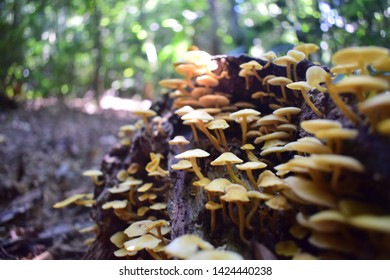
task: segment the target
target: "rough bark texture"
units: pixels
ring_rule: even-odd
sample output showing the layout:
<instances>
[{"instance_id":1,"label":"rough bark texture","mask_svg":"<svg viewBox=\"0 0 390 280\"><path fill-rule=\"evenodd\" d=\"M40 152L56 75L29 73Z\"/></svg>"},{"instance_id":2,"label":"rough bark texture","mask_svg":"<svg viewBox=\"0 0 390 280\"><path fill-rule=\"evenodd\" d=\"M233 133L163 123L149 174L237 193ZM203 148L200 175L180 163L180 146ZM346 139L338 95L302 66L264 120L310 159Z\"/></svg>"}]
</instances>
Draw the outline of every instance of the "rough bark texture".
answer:
<instances>
[{"instance_id":1,"label":"rough bark texture","mask_svg":"<svg viewBox=\"0 0 390 280\"><path fill-rule=\"evenodd\" d=\"M150 161L149 153L153 152L167 155L162 165L170 171L168 177L153 179L155 184L159 187L166 187L167 200L168 204L167 211L171 225L171 240L186 233L193 233L207 240L211 240L215 246L225 245L227 249L238 251L247 259L271 259L275 257L268 249L272 249L278 240L283 240L290 225L290 219L289 214L278 213L278 220L275 225L267 225L274 227L272 232L266 228L261 232L252 235L250 246L243 244L238 237L238 228L232 224L224 225L222 219L217 220L217 231L211 236L210 231L210 212L204 209L204 205L207 200L207 194L191 185L195 175L189 172L170 170L170 166L178 161L173 157L179 153L179 149L175 147L170 147L167 142L175 135L183 135L192 140L192 134L190 128L181 124L178 117L173 114L172 100L165 96L152 107L162 119L161 128L157 134L150 135L143 129L135 136L131 147L117 147L103 160L102 169L105 174L105 185L96 191L98 203L94 213L94 217L100 227L100 231L96 240L84 258L89 259L109 259L114 258L113 253L115 249L109 240L110 236L116 232L125 229L128 224L116 218L112 211L102 210L100 206L106 201L116 196L107 193L106 188L116 184L115 174L121 169L126 169L130 163L137 162L143 167ZM359 185L363 194L390 211L390 193L388 188L390 184L390 150L389 139L370 133L367 125L362 124L359 128L359 136L355 139L345 143L342 153L356 158L365 165L366 172L356 175L358 180L363 183ZM251 94L264 89L261 83L253 81L249 89L245 90L245 79L238 76L240 69L240 64L254 59L246 56L235 57L219 56L214 58L218 61L219 67L214 73L218 74L224 71L228 71L230 78L221 79L215 90L224 94L230 98L232 104L243 101L251 102L256 105L256 109L267 115L273 111L267 106L274 101L269 99L264 103L251 99ZM352 123L342 115L327 95L315 90L309 93L316 106L325 114L325 118L340 121L344 127L355 127ZM238 124L232 124L233 128L227 136L230 150L243 159L245 155L241 148L241 132ZM202 170L210 171L206 176L211 180L225 174L225 168L211 168L210 162L221 153L208 146L211 156L200 161ZM318 118L304 102L301 97L296 97L289 91L289 98L291 105L301 108L302 112L296 120L297 125L304 120L314 119ZM267 75L286 76L286 68L271 64L266 71L260 72L263 77ZM304 60L297 65L298 80L305 80L306 70L313 65L310 61ZM281 96L281 90L277 87L271 87L277 98ZM300 129L295 138L306 136L306 132ZM149 178L145 172L137 175L137 177ZM283 158L286 162L292 155L287 153ZM351 99L348 103L353 107L355 101ZM265 61L257 60L264 66ZM206 140L202 145L210 145ZM268 160L275 161L271 155ZM275 215L269 212L269 216Z\"/></svg>"}]
</instances>

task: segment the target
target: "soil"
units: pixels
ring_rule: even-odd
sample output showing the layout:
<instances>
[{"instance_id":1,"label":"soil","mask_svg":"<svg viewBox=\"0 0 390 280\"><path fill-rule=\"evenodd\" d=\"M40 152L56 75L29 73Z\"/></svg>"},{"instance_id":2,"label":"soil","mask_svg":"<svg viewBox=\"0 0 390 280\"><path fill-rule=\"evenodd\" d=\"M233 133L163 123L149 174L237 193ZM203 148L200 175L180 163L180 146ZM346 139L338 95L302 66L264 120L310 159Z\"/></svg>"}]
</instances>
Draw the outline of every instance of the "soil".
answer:
<instances>
[{"instance_id":1,"label":"soil","mask_svg":"<svg viewBox=\"0 0 390 280\"><path fill-rule=\"evenodd\" d=\"M90 179L82 176L82 172L87 169L100 168L102 158L118 141L116 134L119 127L130 122L132 116L128 113L105 110L98 111L94 114L87 114L81 108L71 107L63 102L50 101L20 105L18 109L0 112L0 259L38 259L42 258L63 259L80 259L87 249L88 238L94 237L94 233L80 233L79 230L94 224L90 216L90 209L82 206L71 206L64 209L53 209L53 204L77 193L93 193L93 184Z\"/></svg>"}]
</instances>

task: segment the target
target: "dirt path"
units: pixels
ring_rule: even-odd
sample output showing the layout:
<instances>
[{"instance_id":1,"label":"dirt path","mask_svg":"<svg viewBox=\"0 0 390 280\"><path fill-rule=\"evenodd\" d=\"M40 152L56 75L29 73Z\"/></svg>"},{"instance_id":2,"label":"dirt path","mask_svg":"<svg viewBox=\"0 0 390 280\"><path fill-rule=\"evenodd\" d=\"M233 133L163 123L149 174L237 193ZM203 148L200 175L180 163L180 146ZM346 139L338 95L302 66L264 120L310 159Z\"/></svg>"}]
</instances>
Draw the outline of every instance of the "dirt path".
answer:
<instances>
[{"instance_id":1,"label":"dirt path","mask_svg":"<svg viewBox=\"0 0 390 280\"><path fill-rule=\"evenodd\" d=\"M117 141L116 132L120 126L129 123L129 118L118 117L113 111L90 115L63 105L55 105L42 107L38 110L24 107L14 111L0 112L0 259L9 258L34 258L44 252L55 259L76 259L81 257L87 248L83 241L92 235L78 233L79 229L92 224L88 209L78 206L72 206L64 210L53 209L51 205L75 193L87 193L93 191L93 186L89 179L81 176L82 171L92 168L99 168L102 158Z\"/></svg>"}]
</instances>

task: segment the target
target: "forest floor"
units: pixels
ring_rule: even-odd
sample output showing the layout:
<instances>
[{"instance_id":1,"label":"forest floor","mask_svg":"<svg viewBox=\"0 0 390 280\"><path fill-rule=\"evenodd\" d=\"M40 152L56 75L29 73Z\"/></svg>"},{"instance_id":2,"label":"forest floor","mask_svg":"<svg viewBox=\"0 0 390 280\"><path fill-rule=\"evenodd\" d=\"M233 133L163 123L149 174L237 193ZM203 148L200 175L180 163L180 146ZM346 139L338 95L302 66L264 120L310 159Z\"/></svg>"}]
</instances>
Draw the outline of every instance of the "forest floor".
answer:
<instances>
[{"instance_id":1,"label":"forest floor","mask_svg":"<svg viewBox=\"0 0 390 280\"><path fill-rule=\"evenodd\" d=\"M93 192L93 185L90 179L82 176L82 172L88 169L99 168L104 155L118 142L116 135L120 126L131 122L131 113L108 110L101 110L89 115L80 108L69 106L62 102L53 102L47 101L46 104L24 104L17 109L4 112L0 112L0 259L77 259L81 258L87 248L84 241L95 235L80 233L79 230L93 224L88 208L81 206L72 206L62 209L54 209L53 204L66 198L74 193L88 193Z\"/></svg>"}]
</instances>

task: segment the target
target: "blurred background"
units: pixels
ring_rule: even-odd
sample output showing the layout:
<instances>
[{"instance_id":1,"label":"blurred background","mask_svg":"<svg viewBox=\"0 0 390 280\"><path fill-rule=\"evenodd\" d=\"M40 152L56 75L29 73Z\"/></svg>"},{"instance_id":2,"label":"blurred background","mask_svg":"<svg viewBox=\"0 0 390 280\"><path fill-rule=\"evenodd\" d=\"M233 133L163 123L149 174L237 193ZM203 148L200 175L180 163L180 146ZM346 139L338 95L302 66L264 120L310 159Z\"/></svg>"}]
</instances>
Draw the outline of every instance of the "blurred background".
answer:
<instances>
[{"instance_id":1,"label":"blurred background","mask_svg":"<svg viewBox=\"0 0 390 280\"><path fill-rule=\"evenodd\" d=\"M312 42L322 47L317 60L325 64L329 63L331 53L346 46L357 45L376 45L389 47L390 13L389 0L332 0L328 1L306 0L287 1L267 0L62 0L1 0L0 5L0 94L3 98L30 99L55 96L80 97L88 95L98 99L109 89L116 95L123 97L134 97L151 98L160 94L155 86L158 80L172 76L172 62L177 61L190 46L194 45L212 54L234 54L247 53L255 57L268 50L273 50L278 54L284 54L291 46L300 42Z\"/></svg>"}]
</instances>

